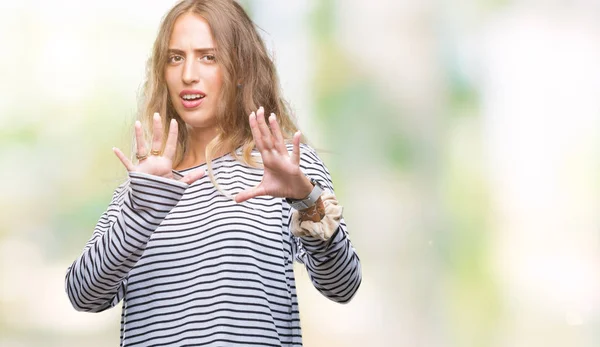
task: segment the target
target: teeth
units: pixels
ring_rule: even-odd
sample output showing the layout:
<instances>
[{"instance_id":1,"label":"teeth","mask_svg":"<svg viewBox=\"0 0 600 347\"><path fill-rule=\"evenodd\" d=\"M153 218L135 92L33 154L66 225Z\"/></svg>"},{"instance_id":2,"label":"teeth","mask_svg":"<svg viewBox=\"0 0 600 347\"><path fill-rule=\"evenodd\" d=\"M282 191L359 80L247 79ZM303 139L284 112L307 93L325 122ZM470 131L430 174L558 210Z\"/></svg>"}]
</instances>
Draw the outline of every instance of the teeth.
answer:
<instances>
[{"instance_id":1,"label":"teeth","mask_svg":"<svg viewBox=\"0 0 600 347\"><path fill-rule=\"evenodd\" d=\"M202 94L187 94L183 96L183 99L189 100L196 99L203 97L203 96L200 95Z\"/></svg>"}]
</instances>

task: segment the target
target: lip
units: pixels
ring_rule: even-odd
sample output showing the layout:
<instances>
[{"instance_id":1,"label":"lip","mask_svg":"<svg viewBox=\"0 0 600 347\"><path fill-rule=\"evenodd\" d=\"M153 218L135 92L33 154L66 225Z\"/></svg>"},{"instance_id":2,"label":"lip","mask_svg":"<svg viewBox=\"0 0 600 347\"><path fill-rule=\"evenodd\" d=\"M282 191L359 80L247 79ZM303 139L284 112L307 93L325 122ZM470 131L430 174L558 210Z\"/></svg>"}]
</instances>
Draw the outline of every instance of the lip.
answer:
<instances>
[{"instance_id":1,"label":"lip","mask_svg":"<svg viewBox=\"0 0 600 347\"><path fill-rule=\"evenodd\" d=\"M204 99L205 99L206 95L205 93L199 90L184 90L179 93L179 94L182 104L186 109L192 109L197 107L200 106ZM187 100L183 99L184 94L185 95L189 95L190 94L200 94L204 96L203 98L196 100Z\"/></svg>"}]
</instances>

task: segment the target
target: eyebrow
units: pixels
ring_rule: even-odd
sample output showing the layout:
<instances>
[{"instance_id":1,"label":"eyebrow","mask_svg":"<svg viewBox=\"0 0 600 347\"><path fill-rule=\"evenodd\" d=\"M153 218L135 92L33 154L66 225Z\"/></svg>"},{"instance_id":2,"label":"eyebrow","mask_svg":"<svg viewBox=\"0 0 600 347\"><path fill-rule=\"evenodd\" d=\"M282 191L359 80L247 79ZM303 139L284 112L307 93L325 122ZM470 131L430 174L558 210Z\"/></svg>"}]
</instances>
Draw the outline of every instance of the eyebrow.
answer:
<instances>
[{"instance_id":1,"label":"eyebrow","mask_svg":"<svg viewBox=\"0 0 600 347\"><path fill-rule=\"evenodd\" d=\"M199 49L194 49L194 52L197 53L213 53L215 52L215 48L197 48ZM185 55L185 51L175 48L169 48L168 51L168 53L173 53L178 54Z\"/></svg>"}]
</instances>

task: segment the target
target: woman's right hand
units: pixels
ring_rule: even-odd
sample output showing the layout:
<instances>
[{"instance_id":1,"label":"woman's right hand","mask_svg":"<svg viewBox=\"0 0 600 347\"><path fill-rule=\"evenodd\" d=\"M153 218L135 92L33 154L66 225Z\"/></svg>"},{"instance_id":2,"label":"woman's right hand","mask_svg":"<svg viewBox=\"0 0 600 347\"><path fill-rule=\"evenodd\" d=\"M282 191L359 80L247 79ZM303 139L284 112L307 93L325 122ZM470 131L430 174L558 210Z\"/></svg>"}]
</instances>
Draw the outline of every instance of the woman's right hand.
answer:
<instances>
[{"instance_id":1,"label":"woman's right hand","mask_svg":"<svg viewBox=\"0 0 600 347\"><path fill-rule=\"evenodd\" d=\"M162 146L163 128L159 114L155 113L153 119L153 139L150 152L146 149L146 144L140 122L136 120L135 127L135 132L137 147L137 151L136 156L139 160L136 166L117 148L113 148L113 151L123 164L128 172L139 172L172 179L175 179L172 170L176 151L178 132L178 128L176 120L172 119L170 123L168 135L164 150L161 155L160 151ZM183 176L179 181L188 184L190 184L199 179L205 174L204 170L196 169Z\"/></svg>"}]
</instances>

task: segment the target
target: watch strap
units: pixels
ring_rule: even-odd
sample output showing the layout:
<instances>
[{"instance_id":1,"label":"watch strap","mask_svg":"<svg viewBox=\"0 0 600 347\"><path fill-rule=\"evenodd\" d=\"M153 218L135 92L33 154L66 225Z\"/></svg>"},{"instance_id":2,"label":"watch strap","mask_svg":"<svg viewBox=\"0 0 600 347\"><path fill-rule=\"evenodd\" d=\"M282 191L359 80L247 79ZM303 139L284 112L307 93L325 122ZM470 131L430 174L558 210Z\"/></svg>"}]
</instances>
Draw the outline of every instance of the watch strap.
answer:
<instances>
[{"instance_id":1,"label":"watch strap","mask_svg":"<svg viewBox=\"0 0 600 347\"><path fill-rule=\"evenodd\" d=\"M319 197L320 197L324 190L316 180L309 178L314 187L310 194L306 198L299 200L286 198L286 202L292 207L297 210L303 210L311 207L315 205Z\"/></svg>"}]
</instances>

